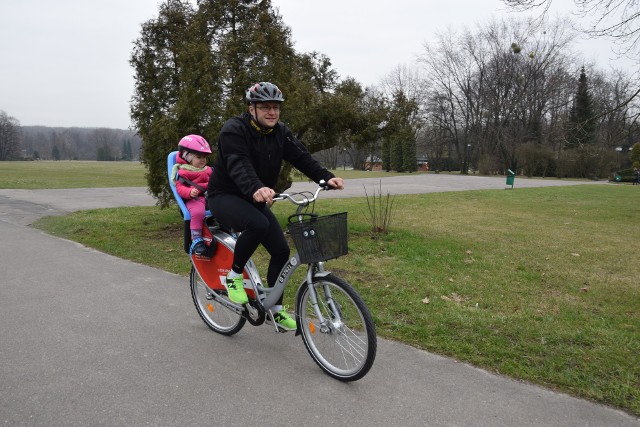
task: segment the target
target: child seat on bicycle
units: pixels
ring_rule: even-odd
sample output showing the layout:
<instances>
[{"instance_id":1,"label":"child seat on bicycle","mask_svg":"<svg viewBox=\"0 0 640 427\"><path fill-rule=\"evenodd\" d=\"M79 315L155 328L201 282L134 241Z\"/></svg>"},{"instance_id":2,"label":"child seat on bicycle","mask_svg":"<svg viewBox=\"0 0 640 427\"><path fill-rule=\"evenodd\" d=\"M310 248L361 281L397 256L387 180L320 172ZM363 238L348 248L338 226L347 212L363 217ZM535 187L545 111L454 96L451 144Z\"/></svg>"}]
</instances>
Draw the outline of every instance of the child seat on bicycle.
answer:
<instances>
[{"instance_id":1,"label":"child seat on bicycle","mask_svg":"<svg viewBox=\"0 0 640 427\"><path fill-rule=\"evenodd\" d=\"M209 144L201 135L189 135L182 138L179 143L174 165L170 175L174 181L176 191L179 197L184 200L184 204L190 215L190 237L191 241L190 252L201 256L206 253L207 247L204 241L202 231L206 214L206 190L212 171L211 167L207 166L207 155L212 153Z\"/></svg>"}]
</instances>

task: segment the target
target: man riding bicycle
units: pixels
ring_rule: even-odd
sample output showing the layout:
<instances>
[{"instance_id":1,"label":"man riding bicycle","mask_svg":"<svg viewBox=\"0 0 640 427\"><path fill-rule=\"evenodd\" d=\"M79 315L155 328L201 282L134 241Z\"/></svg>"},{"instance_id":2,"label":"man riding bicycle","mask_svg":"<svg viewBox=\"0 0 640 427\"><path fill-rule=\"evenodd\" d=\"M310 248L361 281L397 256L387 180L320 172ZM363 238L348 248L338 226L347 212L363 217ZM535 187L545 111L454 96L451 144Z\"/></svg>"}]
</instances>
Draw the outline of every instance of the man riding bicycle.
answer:
<instances>
[{"instance_id":1,"label":"man riding bicycle","mask_svg":"<svg viewBox=\"0 0 640 427\"><path fill-rule=\"evenodd\" d=\"M245 304L249 301L243 285L243 271L246 264L261 243L270 255L266 281L271 288L275 285L279 272L289 259L290 249L279 224L270 209L275 194L274 190L283 162L288 161L297 169L317 183L323 180L336 189L343 189L344 181L330 172L314 159L301 142L297 140L287 126L279 122L281 106L284 101L283 94L277 86L268 82L259 82L246 90L247 112L226 121L221 130L218 141L218 151L208 187L208 207L220 223L241 233L236 243L232 267L226 279L229 300L238 304ZM282 308L282 297L273 308L274 320L285 329L296 329L296 321Z\"/></svg>"}]
</instances>

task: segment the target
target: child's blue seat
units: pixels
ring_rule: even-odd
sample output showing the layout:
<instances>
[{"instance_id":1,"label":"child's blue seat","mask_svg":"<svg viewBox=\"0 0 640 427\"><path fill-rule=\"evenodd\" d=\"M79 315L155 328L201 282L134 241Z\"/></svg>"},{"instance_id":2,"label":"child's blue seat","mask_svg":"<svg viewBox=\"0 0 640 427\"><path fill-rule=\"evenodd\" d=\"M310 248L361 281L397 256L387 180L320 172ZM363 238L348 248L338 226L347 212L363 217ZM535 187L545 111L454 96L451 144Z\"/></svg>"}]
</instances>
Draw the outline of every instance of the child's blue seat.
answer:
<instances>
[{"instance_id":1,"label":"child's blue seat","mask_svg":"<svg viewBox=\"0 0 640 427\"><path fill-rule=\"evenodd\" d=\"M191 245L190 228L190 224L191 216L183 200L178 193L175 184L174 176L172 178L173 168L176 163L176 158L178 154L178 151L172 151L167 157L167 171L170 187L174 197L180 209L184 222L184 246L185 252L189 253L190 243ZM212 216L211 212L208 209L205 213L205 217L208 218Z\"/></svg>"},{"instance_id":2,"label":"child's blue seat","mask_svg":"<svg viewBox=\"0 0 640 427\"><path fill-rule=\"evenodd\" d=\"M173 195L181 211L182 216L185 221L190 221L191 217L189 212L185 205L184 201L179 195L176 188L175 182L176 176L172 176L173 172L173 168L177 160L178 151L172 151L167 158L167 166L169 182Z\"/></svg>"}]
</instances>

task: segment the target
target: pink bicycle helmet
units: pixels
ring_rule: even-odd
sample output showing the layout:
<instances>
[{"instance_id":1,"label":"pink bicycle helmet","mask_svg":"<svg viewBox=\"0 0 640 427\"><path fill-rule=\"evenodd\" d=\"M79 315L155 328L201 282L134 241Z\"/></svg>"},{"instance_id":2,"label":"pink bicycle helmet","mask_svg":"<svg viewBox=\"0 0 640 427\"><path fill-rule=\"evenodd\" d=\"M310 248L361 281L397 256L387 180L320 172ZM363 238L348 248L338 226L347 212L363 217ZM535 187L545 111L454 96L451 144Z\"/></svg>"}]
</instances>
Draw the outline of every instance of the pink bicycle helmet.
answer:
<instances>
[{"instance_id":1,"label":"pink bicycle helmet","mask_svg":"<svg viewBox=\"0 0 640 427\"><path fill-rule=\"evenodd\" d=\"M204 137L197 135L192 134L184 137L179 142L178 146L180 150L184 150L188 152L197 153L211 154L212 152L209 144Z\"/></svg>"}]
</instances>

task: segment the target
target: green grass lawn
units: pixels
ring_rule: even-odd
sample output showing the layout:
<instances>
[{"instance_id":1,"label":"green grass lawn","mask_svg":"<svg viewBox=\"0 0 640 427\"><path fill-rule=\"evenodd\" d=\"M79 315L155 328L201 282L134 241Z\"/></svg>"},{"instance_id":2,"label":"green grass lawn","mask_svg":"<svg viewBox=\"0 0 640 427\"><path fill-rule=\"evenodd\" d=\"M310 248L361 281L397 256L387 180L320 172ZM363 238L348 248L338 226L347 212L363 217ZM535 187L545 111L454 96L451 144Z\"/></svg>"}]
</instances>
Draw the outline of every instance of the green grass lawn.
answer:
<instances>
[{"instance_id":1,"label":"green grass lawn","mask_svg":"<svg viewBox=\"0 0 640 427\"><path fill-rule=\"evenodd\" d=\"M2 161L0 165L0 189L40 189L118 187L131 187L146 186L145 169L141 163L137 162L59 161Z\"/></svg>"},{"instance_id":2,"label":"green grass lawn","mask_svg":"<svg viewBox=\"0 0 640 427\"><path fill-rule=\"evenodd\" d=\"M584 185L572 187L458 192L397 196L390 234L371 233L366 199L326 199L317 204L319 213L349 211L349 255L328 263L328 268L354 284L370 307L380 335L506 375L612 405L640 415L640 263L638 259L640 244L640 188L628 185ZM189 262L182 249L182 222L175 208L137 207L78 212L64 217L46 217L35 224L52 234L77 241L114 255L181 274L188 280ZM273 209L283 223L291 208L287 203L277 203ZM259 250L255 258L259 266L265 266L265 254ZM292 292L289 288L286 298L291 305Z\"/></svg>"}]
</instances>

